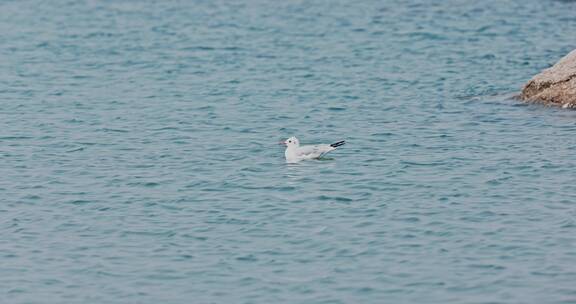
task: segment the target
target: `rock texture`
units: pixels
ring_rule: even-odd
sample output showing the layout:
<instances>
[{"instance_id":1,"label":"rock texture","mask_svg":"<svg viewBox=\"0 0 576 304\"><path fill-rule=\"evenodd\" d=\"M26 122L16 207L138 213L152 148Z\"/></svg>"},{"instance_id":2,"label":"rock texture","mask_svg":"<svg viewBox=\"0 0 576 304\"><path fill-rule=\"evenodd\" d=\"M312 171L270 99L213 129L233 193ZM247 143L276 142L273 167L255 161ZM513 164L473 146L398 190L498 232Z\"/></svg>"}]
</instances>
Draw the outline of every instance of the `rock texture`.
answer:
<instances>
[{"instance_id":1,"label":"rock texture","mask_svg":"<svg viewBox=\"0 0 576 304\"><path fill-rule=\"evenodd\" d=\"M564 108L576 108L576 50L573 50L553 66L543 71L539 74L533 77L524 87L520 96L522 100L542 103L548 105L560 106Z\"/></svg>"}]
</instances>

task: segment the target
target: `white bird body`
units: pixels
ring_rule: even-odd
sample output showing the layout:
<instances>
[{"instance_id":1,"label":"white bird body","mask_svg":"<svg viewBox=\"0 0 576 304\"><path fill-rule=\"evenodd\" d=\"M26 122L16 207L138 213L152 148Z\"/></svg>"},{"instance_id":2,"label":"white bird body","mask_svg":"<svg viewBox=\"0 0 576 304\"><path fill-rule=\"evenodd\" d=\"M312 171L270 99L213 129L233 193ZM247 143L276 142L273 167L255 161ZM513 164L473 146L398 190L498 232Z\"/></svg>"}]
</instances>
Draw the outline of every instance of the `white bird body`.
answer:
<instances>
[{"instance_id":1,"label":"white bird body","mask_svg":"<svg viewBox=\"0 0 576 304\"><path fill-rule=\"evenodd\" d=\"M295 163L304 160L312 159L316 159L321 157L327 153L332 151L346 142L340 141L336 143L332 144L322 144L316 145L300 146L299 141L296 137L292 137L283 142L286 146L285 154L286 162L289 163Z\"/></svg>"}]
</instances>

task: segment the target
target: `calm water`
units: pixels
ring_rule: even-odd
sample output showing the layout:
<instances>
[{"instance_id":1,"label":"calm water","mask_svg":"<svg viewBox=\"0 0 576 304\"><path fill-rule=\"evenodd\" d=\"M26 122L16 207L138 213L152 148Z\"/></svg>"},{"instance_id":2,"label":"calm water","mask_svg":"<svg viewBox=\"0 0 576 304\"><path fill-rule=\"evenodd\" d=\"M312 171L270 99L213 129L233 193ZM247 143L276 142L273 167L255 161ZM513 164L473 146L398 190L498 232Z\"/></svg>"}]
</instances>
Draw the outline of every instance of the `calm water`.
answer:
<instances>
[{"instance_id":1,"label":"calm water","mask_svg":"<svg viewBox=\"0 0 576 304\"><path fill-rule=\"evenodd\" d=\"M574 47L576 2L544 0L283 1L257 0L253 1L1 1L0 10L0 299L9 303L576 303L576 112L522 104L509 98L536 72L551 65ZM347 140L348 144L327 159L286 166L278 141L296 134L304 144Z\"/></svg>"}]
</instances>

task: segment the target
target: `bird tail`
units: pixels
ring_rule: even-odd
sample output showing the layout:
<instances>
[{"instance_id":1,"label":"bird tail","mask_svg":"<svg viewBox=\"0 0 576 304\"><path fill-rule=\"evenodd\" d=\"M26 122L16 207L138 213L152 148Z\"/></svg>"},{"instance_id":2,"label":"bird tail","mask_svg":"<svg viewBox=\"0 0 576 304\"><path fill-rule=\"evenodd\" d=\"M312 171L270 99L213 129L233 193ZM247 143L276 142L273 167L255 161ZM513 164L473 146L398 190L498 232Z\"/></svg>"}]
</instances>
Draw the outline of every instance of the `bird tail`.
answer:
<instances>
[{"instance_id":1,"label":"bird tail","mask_svg":"<svg viewBox=\"0 0 576 304\"><path fill-rule=\"evenodd\" d=\"M341 146L345 144L345 141L339 141L337 142L330 145L330 146L334 148Z\"/></svg>"}]
</instances>

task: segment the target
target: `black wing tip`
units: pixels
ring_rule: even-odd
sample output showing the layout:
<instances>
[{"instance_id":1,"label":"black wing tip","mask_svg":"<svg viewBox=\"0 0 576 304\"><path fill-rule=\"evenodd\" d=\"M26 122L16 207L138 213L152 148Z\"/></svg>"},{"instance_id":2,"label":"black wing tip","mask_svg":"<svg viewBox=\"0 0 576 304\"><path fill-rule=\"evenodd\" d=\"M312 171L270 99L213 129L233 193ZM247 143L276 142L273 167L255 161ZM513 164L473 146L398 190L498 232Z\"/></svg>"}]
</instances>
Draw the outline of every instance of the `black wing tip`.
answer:
<instances>
[{"instance_id":1,"label":"black wing tip","mask_svg":"<svg viewBox=\"0 0 576 304\"><path fill-rule=\"evenodd\" d=\"M345 143L344 139L343 141L339 141L330 145L330 146L335 148L341 146L345 144Z\"/></svg>"}]
</instances>

